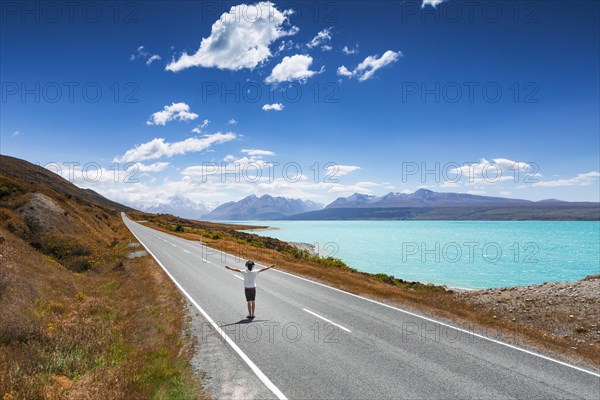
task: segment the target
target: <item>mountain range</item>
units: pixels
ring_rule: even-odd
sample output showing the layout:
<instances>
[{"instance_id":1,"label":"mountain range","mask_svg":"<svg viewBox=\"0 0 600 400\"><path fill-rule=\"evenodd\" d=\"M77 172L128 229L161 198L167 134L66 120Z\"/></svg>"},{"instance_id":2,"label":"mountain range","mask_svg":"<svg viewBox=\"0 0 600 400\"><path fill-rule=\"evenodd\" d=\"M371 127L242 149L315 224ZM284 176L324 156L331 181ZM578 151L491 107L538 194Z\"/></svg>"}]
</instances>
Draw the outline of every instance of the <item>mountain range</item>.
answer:
<instances>
[{"instance_id":1,"label":"mountain range","mask_svg":"<svg viewBox=\"0 0 600 400\"><path fill-rule=\"evenodd\" d=\"M356 193L346 198L338 198L326 207L327 209L334 208L349 208L368 207L372 208L377 207L383 208L394 207L440 207L463 206L491 206L528 205L536 203L528 200L506 198L475 195L462 193L442 193L424 189L419 189L413 193L398 193L392 192L380 197ZM543 202L556 202L563 203L557 200L544 200Z\"/></svg>"},{"instance_id":2,"label":"mountain range","mask_svg":"<svg viewBox=\"0 0 600 400\"><path fill-rule=\"evenodd\" d=\"M390 193L381 197L356 193L348 197L338 198L322 210L293 215L286 218L292 220L406 220L600 220L600 203L576 203L550 199L539 201L534 201L475 195L459 193L440 193L425 189L420 189L413 193Z\"/></svg>"},{"instance_id":3,"label":"mountain range","mask_svg":"<svg viewBox=\"0 0 600 400\"><path fill-rule=\"evenodd\" d=\"M213 205L203 202L195 202L188 198L180 195L174 195L166 202L157 205L146 207L138 207L141 211L158 214L169 214L183 218L197 220L215 208Z\"/></svg>"},{"instance_id":4,"label":"mountain range","mask_svg":"<svg viewBox=\"0 0 600 400\"><path fill-rule=\"evenodd\" d=\"M254 195L250 195L239 201L235 202L228 202L223 204L201 218L208 220L271 220L280 219L294 215L322 209L324 205L311 201L307 201L282 197L275 197L268 195L258 197Z\"/></svg>"}]
</instances>

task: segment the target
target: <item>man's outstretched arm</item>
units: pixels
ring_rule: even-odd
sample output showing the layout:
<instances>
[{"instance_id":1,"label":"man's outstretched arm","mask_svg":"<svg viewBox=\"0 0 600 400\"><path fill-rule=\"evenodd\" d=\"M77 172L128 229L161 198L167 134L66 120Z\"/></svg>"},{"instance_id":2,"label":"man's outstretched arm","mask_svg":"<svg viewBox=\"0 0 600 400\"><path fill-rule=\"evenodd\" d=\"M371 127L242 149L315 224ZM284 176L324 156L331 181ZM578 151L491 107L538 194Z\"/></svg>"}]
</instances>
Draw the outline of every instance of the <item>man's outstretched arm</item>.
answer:
<instances>
[{"instance_id":1,"label":"man's outstretched arm","mask_svg":"<svg viewBox=\"0 0 600 400\"><path fill-rule=\"evenodd\" d=\"M239 272L241 273L242 271L238 269L232 268L226 265L225 268L232 271Z\"/></svg>"},{"instance_id":2,"label":"man's outstretched arm","mask_svg":"<svg viewBox=\"0 0 600 400\"><path fill-rule=\"evenodd\" d=\"M271 266L264 268L258 271L257 273L263 272L272 268L276 266L275 265L271 265Z\"/></svg>"}]
</instances>

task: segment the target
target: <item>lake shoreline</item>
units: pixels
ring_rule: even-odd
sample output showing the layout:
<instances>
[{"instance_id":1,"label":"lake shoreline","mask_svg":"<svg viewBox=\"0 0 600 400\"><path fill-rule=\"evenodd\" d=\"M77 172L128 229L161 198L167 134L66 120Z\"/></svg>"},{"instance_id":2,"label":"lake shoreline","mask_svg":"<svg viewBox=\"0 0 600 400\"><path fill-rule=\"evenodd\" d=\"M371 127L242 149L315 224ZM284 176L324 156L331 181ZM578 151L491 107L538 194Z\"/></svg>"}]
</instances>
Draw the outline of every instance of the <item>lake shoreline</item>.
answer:
<instances>
[{"instance_id":1,"label":"lake shoreline","mask_svg":"<svg viewBox=\"0 0 600 400\"><path fill-rule=\"evenodd\" d=\"M497 288L523 286L548 282L572 282L597 272L597 243L600 239L599 230L600 226L597 222L511 221L488 222L444 221L332 221L319 222L291 221L269 221L269 230L243 231L292 243L307 243L317 245L323 257L334 257L342 260L348 265L361 271L373 274L382 273L407 280L445 286L458 290L476 291Z\"/></svg>"}]
</instances>

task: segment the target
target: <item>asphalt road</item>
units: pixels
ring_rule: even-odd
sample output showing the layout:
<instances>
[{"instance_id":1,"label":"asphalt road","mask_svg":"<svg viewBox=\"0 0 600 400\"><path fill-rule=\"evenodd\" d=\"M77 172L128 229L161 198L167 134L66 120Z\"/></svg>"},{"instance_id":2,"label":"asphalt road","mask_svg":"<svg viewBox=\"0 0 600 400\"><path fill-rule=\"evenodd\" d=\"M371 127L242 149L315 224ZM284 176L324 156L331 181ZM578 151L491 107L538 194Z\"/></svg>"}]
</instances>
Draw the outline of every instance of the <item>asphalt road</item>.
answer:
<instances>
[{"instance_id":1,"label":"asphalt road","mask_svg":"<svg viewBox=\"0 0 600 400\"><path fill-rule=\"evenodd\" d=\"M240 365L253 371L276 398L303 399L439 399L443 398L498 399L512 398L529 399L600 399L600 374L488 338L469 329L463 330L393 307L354 295L274 269L258 274L256 318L252 323L245 319L247 313L242 279L222 266L227 265L242 269L245 261L195 242L182 239L149 228L123 217L131 231L160 264L207 320L206 331L216 329L240 357Z\"/></svg>"}]
</instances>

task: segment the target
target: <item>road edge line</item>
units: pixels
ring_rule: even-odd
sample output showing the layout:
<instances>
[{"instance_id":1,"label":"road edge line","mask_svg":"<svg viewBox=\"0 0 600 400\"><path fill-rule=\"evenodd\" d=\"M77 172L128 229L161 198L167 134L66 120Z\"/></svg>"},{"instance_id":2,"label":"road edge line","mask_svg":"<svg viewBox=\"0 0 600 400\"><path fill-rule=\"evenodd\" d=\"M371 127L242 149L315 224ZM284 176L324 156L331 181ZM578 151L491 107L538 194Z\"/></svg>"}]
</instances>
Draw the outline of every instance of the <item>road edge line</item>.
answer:
<instances>
[{"instance_id":1,"label":"road edge line","mask_svg":"<svg viewBox=\"0 0 600 400\"><path fill-rule=\"evenodd\" d=\"M158 259L129 227L124 221L125 224L128 229L160 266L178 288L187 298L201 313L205 318L251 369L266 387L280 400L287 400L287 398L270 380L250 359L235 343L214 321L199 305L175 279ZM132 222L136 221L130 220Z\"/></svg>"},{"instance_id":2,"label":"road edge line","mask_svg":"<svg viewBox=\"0 0 600 400\"><path fill-rule=\"evenodd\" d=\"M508 343L466 330L428 317L399 308L382 302L359 295L328 285L315 281L284 271L275 268L274 271L321 286L352 296L365 300L369 302L383 306L418 318L444 326L488 341L547 360L600 378L600 374L550 357ZM211 247L203 244L205 246L235 258L241 259L242 257L231 254ZM264 266L264 264L256 263L257 265Z\"/></svg>"}]
</instances>

